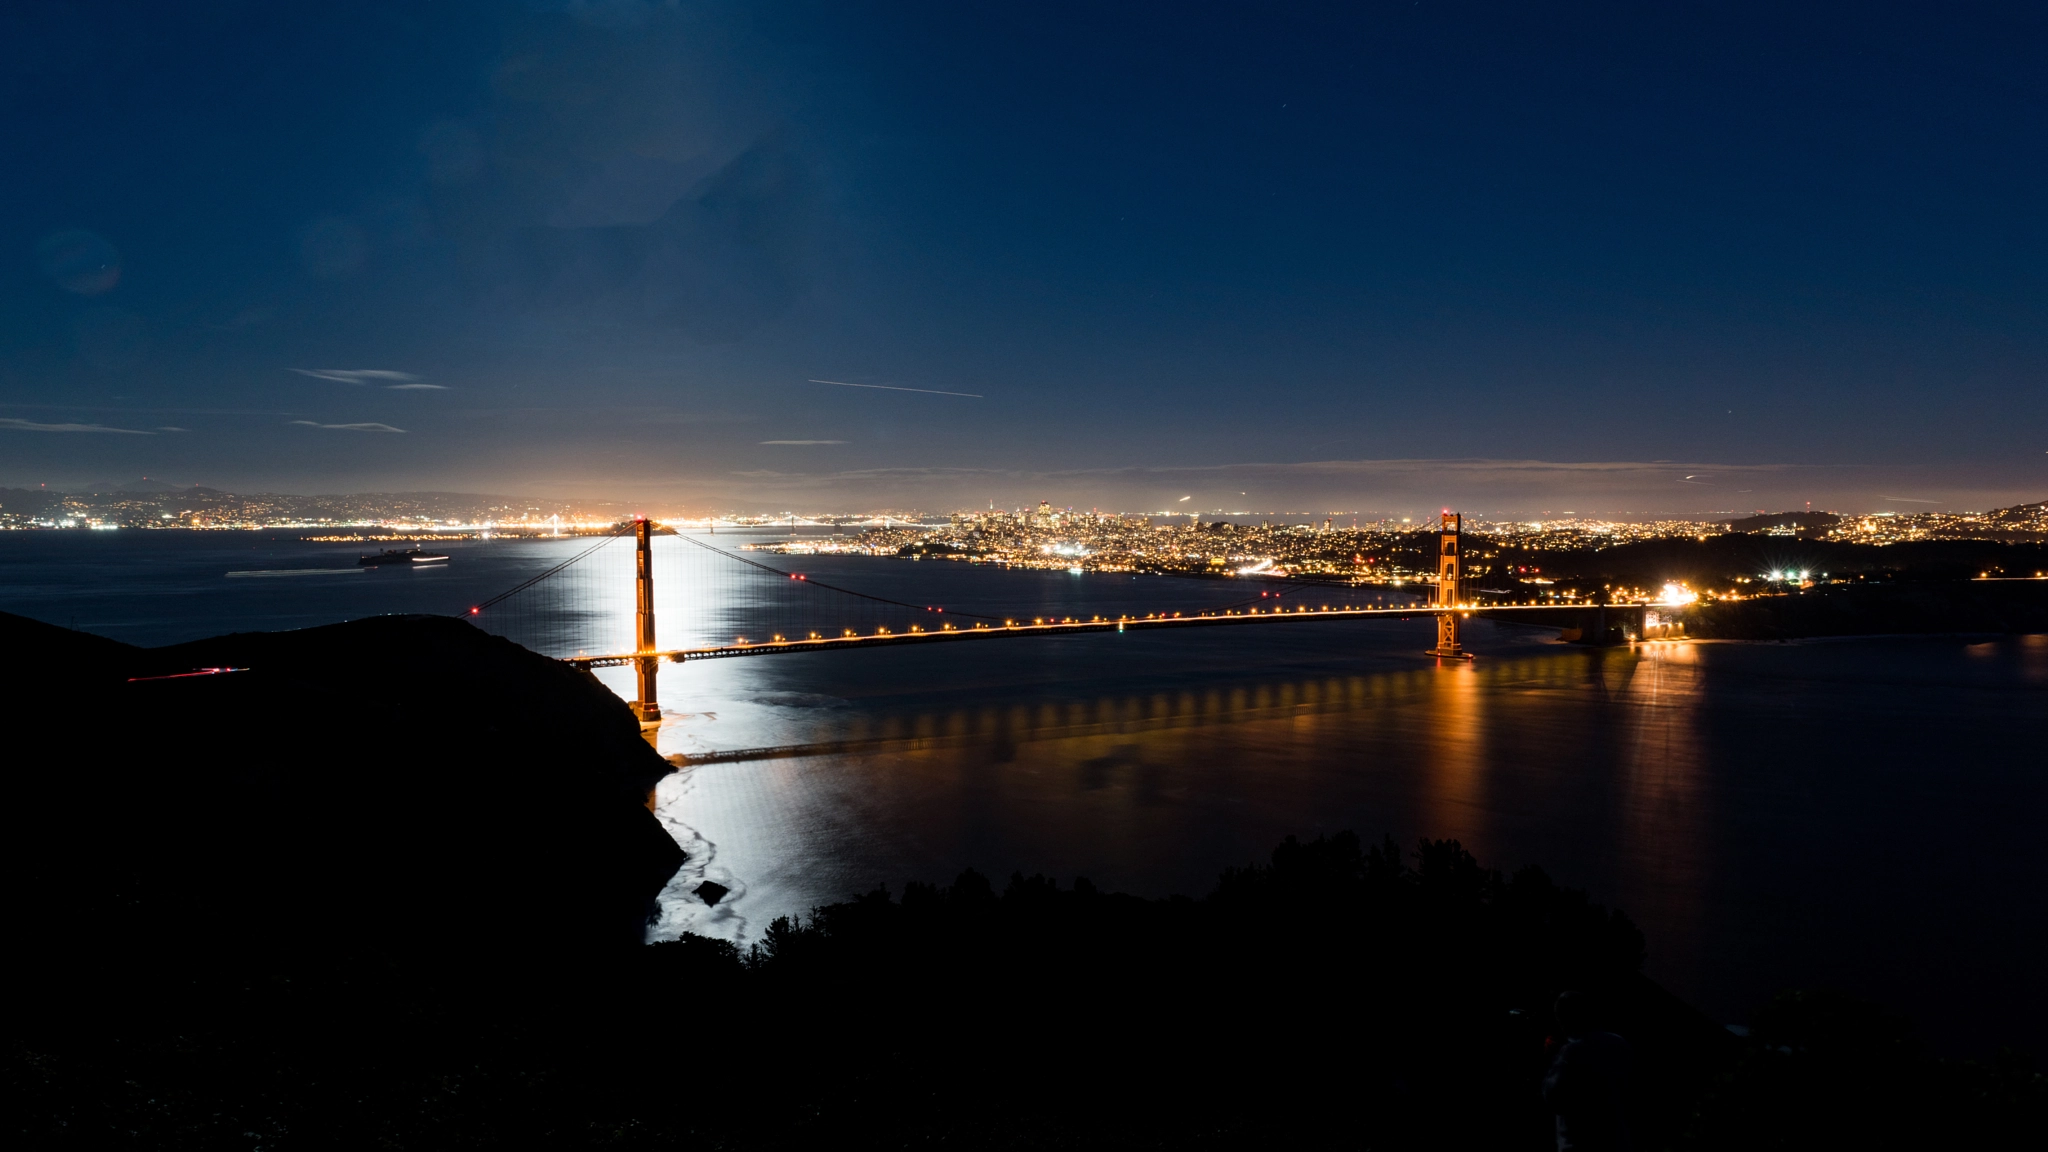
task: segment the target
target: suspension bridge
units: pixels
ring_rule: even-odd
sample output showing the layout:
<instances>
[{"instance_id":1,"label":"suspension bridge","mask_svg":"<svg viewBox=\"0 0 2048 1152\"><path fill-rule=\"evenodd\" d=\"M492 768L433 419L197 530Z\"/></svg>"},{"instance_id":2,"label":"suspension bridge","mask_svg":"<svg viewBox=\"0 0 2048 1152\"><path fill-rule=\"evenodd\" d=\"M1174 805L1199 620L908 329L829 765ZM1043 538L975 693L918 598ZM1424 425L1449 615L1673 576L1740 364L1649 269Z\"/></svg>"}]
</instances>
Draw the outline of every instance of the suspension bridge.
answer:
<instances>
[{"instance_id":1,"label":"suspension bridge","mask_svg":"<svg viewBox=\"0 0 2048 1152\"><path fill-rule=\"evenodd\" d=\"M767 564L719 546L715 537L676 533L643 518L468 611L473 624L531 649L583 668L635 667L639 694L630 704L644 722L660 720L655 676L660 663L1108 632L1432 617L1437 623L1437 643L1428 653L1444 659L1470 659L1461 642L1460 621L1476 615L1577 628L1596 643L1642 635L1647 604L1556 605L1480 603L1464 597L1460 515L1445 512L1439 525L1436 583L1423 586L1426 603L1387 604L1385 586L1289 579L1264 582L1259 594L1229 603L1068 615L964 609L881 596ZM657 540L670 543L659 551L663 580L657 581Z\"/></svg>"}]
</instances>

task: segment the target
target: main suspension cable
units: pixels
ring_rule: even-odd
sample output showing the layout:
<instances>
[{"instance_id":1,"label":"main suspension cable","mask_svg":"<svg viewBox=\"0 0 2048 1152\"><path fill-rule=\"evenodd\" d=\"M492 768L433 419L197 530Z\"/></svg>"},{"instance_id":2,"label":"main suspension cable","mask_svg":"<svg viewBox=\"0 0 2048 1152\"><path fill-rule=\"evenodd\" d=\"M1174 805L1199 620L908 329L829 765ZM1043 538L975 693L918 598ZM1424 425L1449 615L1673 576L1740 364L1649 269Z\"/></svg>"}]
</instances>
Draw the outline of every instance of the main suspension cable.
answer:
<instances>
[{"instance_id":1,"label":"main suspension cable","mask_svg":"<svg viewBox=\"0 0 2048 1152\"><path fill-rule=\"evenodd\" d=\"M997 620L1003 618L950 610L936 606L915 604L872 595L813 580L807 576L778 569L723 550L690 536L682 536L689 542L714 553L756 569L832 591L870 601L922 611L930 611L983 620Z\"/></svg>"},{"instance_id":2,"label":"main suspension cable","mask_svg":"<svg viewBox=\"0 0 2048 1152\"><path fill-rule=\"evenodd\" d=\"M609 536L590 548L523 582L508 590L487 599L472 607L469 614L475 615L528 589L558 574L619 539L626 538L632 534L631 530Z\"/></svg>"}]
</instances>

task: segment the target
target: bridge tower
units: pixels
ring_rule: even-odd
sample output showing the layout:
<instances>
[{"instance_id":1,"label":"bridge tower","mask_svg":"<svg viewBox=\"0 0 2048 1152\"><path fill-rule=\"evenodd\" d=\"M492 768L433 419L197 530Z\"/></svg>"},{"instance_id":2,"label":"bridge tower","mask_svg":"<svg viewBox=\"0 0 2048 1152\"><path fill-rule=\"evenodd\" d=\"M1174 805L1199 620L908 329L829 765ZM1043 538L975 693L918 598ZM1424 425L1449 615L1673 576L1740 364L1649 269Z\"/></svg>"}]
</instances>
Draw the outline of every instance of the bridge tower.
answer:
<instances>
[{"instance_id":1,"label":"bridge tower","mask_svg":"<svg viewBox=\"0 0 2048 1152\"><path fill-rule=\"evenodd\" d=\"M653 522L645 517L636 517L636 651L642 654L635 661L639 696L628 704L643 724L658 724L661 718L656 686L658 658L646 654L656 650L652 553Z\"/></svg>"},{"instance_id":2,"label":"bridge tower","mask_svg":"<svg viewBox=\"0 0 2048 1152\"><path fill-rule=\"evenodd\" d=\"M1461 601L1461 556L1460 552L1461 514L1446 511L1441 516L1439 548L1439 579L1436 592L1436 604L1443 608L1455 608ZM1429 653L1444 658L1471 659L1470 655L1461 648L1459 633L1459 616L1453 611L1446 611L1438 615L1438 643Z\"/></svg>"}]
</instances>

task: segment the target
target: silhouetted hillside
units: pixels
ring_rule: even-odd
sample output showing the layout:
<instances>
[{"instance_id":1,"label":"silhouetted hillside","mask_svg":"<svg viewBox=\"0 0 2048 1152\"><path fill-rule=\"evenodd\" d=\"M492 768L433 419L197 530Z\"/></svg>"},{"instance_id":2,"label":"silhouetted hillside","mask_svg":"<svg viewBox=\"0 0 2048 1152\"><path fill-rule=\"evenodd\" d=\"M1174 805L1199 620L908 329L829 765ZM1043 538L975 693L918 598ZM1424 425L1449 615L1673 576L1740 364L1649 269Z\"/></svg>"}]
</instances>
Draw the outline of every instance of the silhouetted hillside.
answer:
<instances>
[{"instance_id":1,"label":"silhouetted hillside","mask_svg":"<svg viewBox=\"0 0 2048 1152\"><path fill-rule=\"evenodd\" d=\"M1796 511L1776 514L1764 514L1728 521L1725 525L1728 531L1736 533L1751 533L1762 532L1772 528L1790 528L1800 533L1823 532L1839 523L1840 517L1828 512Z\"/></svg>"},{"instance_id":2,"label":"silhouetted hillside","mask_svg":"<svg viewBox=\"0 0 2048 1152\"><path fill-rule=\"evenodd\" d=\"M1509 878L1481 866L1455 842L1424 841L1410 859L1391 841L1366 848L1350 833L1278 847L1269 864L1227 871L1206 899L1147 900L1017 875L999 892L973 871L946 887L909 884L899 901L883 890L773 926L747 966L694 940L651 948L650 964L677 971L676 985L723 978L751 1002L775 1002L848 1038L896 1037L888 1069L857 1070L858 1053L825 1039L823 1062L850 1061L846 1085L830 1087L818 1105L906 1145L974 1131L976 1147L1020 1140L1079 1146L1277 1145L1332 1138L1358 1146L1539 1147L1548 1121L1537 1097L1551 1002L1563 987L1600 991L1611 1021L1636 1035L1651 1088L1642 1099L1644 1125L1675 1133L1688 1091L1729 1036L1640 977L1643 938L1630 922L1528 867ZM929 1102L909 1116L871 1108L907 1077Z\"/></svg>"},{"instance_id":3,"label":"silhouetted hillside","mask_svg":"<svg viewBox=\"0 0 2048 1152\"><path fill-rule=\"evenodd\" d=\"M390 616L298 632L238 634L164 649L142 649L0 614L11 742L8 855L36 913L86 951L143 933L169 933L182 949L293 948L336 933L356 944L453 946L517 928L520 940L636 943L645 911L681 857L644 805L652 785L668 771L617 698L588 676L448 618Z\"/></svg>"},{"instance_id":4,"label":"silhouetted hillside","mask_svg":"<svg viewBox=\"0 0 2048 1152\"><path fill-rule=\"evenodd\" d=\"M2027 576L2048 571L2048 544L1963 540L1928 540L1881 545L1834 542L1751 534L1731 534L1698 539L1669 539L1644 541L1585 551L1530 551L1503 546L1492 560L1475 560L1468 568L1489 587L1509 588L1515 566L1534 565L1561 586L1598 590L1604 585L1652 589L1677 580L1703 592L1759 584L1769 573L1798 571L1868 581L1962 581L1983 575Z\"/></svg>"},{"instance_id":5,"label":"silhouetted hillside","mask_svg":"<svg viewBox=\"0 0 2048 1152\"><path fill-rule=\"evenodd\" d=\"M53 494L43 490L0 487L0 513L21 516L35 515L46 511L55 506L61 498L61 494Z\"/></svg>"},{"instance_id":6,"label":"silhouetted hillside","mask_svg":"<svg viewBox=\"0 0 2048 1152\"><path fill-rule=\"evenodd\" d=\"M1682 616L1687 636L1699 639L1768 640L1851 635L2048 632L2048 582L1899 581L1843 585L1826 585L1782 595L1730 602L1702 602L1688 606Z\"/></svg>"}]
</instances>

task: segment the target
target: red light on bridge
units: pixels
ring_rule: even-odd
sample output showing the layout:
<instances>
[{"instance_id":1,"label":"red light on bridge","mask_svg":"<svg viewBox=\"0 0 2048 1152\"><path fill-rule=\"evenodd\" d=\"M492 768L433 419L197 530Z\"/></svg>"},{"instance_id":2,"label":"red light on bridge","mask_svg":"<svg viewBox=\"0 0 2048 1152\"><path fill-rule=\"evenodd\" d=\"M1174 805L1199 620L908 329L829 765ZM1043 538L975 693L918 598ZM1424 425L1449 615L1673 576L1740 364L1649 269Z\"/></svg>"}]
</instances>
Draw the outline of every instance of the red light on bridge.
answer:
<instances>
[{"instance_id":1,"label":"red light on bridge","mask_svg":"<svg viewBox=\"0 0 2048 1152\"><path fill-rule=\"evenodd\" d=\"M471 615L476 615L480 614L480 608L474 606L471 610Z\"/></svg>"}]
</instances>

